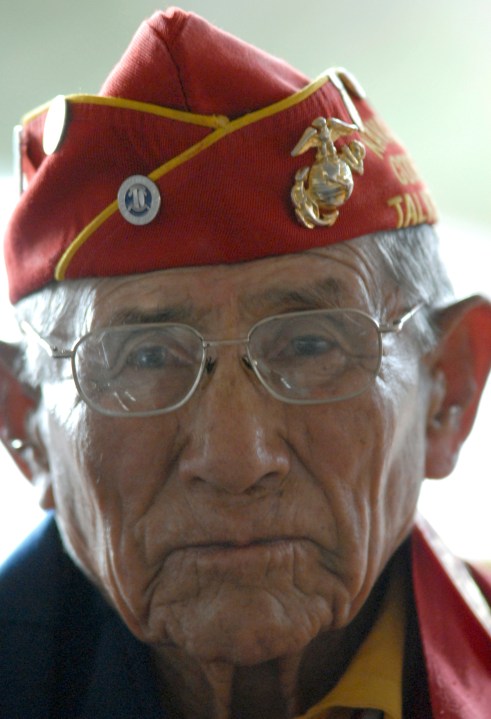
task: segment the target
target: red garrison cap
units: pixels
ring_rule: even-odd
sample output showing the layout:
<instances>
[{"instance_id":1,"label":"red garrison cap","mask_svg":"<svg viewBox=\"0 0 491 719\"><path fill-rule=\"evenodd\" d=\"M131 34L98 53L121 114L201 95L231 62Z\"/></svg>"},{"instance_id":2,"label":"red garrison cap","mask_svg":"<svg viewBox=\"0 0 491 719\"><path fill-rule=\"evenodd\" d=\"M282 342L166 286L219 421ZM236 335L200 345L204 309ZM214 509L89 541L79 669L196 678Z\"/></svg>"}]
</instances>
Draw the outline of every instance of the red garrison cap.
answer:
<instances>
[{"instance_id":1,"label":"red garrison cap","mask_svg":"<svg viewBox=\"0 0 491 719\"><path fill-rule=\"evenodd\" d=\"M54 280L121 275L185 266L240 262L328 245L377 231L436 221L434 207L406 152L369 105L358 82L343 68L330 69L313 82L282 62L216 28L194 14L172 8L143 23L123 57L97 95L62 96L24 117L20 135L20 159L24 190L7 230L4 249L13 303Z\"/></svg>"}]
</instances>

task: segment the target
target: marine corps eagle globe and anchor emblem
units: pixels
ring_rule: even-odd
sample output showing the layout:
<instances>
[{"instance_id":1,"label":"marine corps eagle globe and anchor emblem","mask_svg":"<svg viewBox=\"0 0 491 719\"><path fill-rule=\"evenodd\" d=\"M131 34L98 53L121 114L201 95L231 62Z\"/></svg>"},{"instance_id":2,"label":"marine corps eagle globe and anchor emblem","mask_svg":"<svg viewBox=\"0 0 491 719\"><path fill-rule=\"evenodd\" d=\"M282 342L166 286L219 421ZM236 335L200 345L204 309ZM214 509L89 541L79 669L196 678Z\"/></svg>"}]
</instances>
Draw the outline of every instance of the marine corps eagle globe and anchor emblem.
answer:
<instances>
[{"instance_id":1,"label":"marine corps eagle globe and anchor emblem","mask_svg":"<svg viewBox=\"0 0 491 719\"><path fill-rule=\"evenodd\" d=\"M311 127L307 128L291 153L294 158L312 148L317 148L315 163L310 167L304 167L298 170L295 176L295 183L291 191L291 195L298 221L310 230L316 226L329 227L335 223L339 215L339 208L350 198L354 185L352 170L361 175L364 170L363 160L365 156L365 147L360 141L355 140L343 145L339 152L334 143L338 139L360 130L357 125L347 123L336 118L319 117L312 122Z\"/></svg>"}]
</instances>

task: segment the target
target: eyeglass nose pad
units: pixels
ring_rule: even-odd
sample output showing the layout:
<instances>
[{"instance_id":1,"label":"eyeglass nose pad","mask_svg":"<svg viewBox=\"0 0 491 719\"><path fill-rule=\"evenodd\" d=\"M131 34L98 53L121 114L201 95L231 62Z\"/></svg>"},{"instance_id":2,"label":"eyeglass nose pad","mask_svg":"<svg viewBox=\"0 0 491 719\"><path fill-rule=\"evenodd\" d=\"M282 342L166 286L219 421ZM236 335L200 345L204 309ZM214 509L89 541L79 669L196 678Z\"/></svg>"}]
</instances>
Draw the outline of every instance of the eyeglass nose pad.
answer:
<instances>
[{"instance_id":1,"label":"eyeglass nose pad","mask_svg":"<svg viewBox=\"0 0 491 719\"><path fill-rule=\"evenodd\" d=\"M250 370L252 369L252 365L250 360L248 356L247 355L243 355L241 358L241 360L246 367L246 368Z\"/></svg>"},{"instance_id":2,"label":"eyeglass nose pad","mask_svg":"<svg viewBox=\"0 0 491 719\"><path fill-rule=\"evenodd\" d=\"M206 359L205 366L205 372L209 375L213 372L217 363L217 360L209 357Z\"/></svg>"}]
</instances>

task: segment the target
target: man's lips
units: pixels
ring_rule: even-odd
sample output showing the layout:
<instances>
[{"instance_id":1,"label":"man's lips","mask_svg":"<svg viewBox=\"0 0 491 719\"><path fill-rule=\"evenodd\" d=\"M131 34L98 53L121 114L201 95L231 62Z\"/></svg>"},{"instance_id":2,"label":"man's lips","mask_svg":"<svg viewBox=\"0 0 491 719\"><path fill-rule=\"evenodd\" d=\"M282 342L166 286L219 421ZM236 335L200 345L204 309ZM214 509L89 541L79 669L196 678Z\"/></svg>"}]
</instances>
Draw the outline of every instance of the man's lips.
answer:
<instances>
[{"instance_id":1,"label":"man's lips","mask_svg":"<svg viewBox=\"0 0 491 719\"><path fill-rule=\"evenodd\" d=\"M294 548L310 545L311 547L316 546L314 542L306 537L290 536L276 537L252 538L242 540L236 539L223 539L204 542L200 542L178 547L172 550L169 554L182 553L199 557L205 557L234 555L237 557L255 554L258 556L267 552L280 553L290 551Z\"/></svg>"},{"instance_id":2,"label":"man's lips","mask_svg":"<svg viewBox=\"0 0 491 719\"><path fill-rule=\"evenodd\" d=\"M272 545L283 542L298 542L313 541L308 538L303 536L268 536L264 537L257 537L241 539L237 538L225 538L206 540L202 542L197 542L179 547L183 549L192 548L197 548L197 549L210 547L229 548L243 548L253 546Z\"/></svg>"}]
</instances>

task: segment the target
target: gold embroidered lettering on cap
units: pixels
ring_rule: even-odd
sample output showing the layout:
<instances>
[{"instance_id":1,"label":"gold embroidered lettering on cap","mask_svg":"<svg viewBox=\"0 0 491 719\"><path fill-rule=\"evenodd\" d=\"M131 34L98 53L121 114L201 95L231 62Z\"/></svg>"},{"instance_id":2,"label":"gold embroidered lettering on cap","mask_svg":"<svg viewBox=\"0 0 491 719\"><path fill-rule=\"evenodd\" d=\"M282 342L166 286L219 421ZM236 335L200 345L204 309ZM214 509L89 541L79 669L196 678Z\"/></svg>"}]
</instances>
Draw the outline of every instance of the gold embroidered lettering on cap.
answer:
<instances>
[{"instance_id":1,"label":"gold embroidered lettering on cap","mask_svg":"<svg viewBox=\"0 0 491 719\"><path fill-rule=\"evenodd\" d=\"M354 133L359 129L356 125L346 123L336 118L318 117L306 131L290 154L295 157L312 148L317 150L314 164L310 167L304 167L298 170L295 176L295 183L291 191L291 195L298 221L310 230L316 226L333 226L339 215L339 208L348 200L352 193L354 185L352 170L363 175L364 167L365 147L360 141L354 140L343 146L339 153L334 143L339 138Z\"/></svg>"},{"instance_id":2,"label":"gold embroidered lettering on cap","mask_svg":"<svg viewBox=\"0 0 491 719\"><path fill-rule=\"evenodd\" d=\"M437 219L437 212L430 194L426 191L418 191L414 191L395 196L387 200L387 205L394 208L396 212L396 229L404 228L428 222L435 222Z\"/></svg>"}]
</instances>

